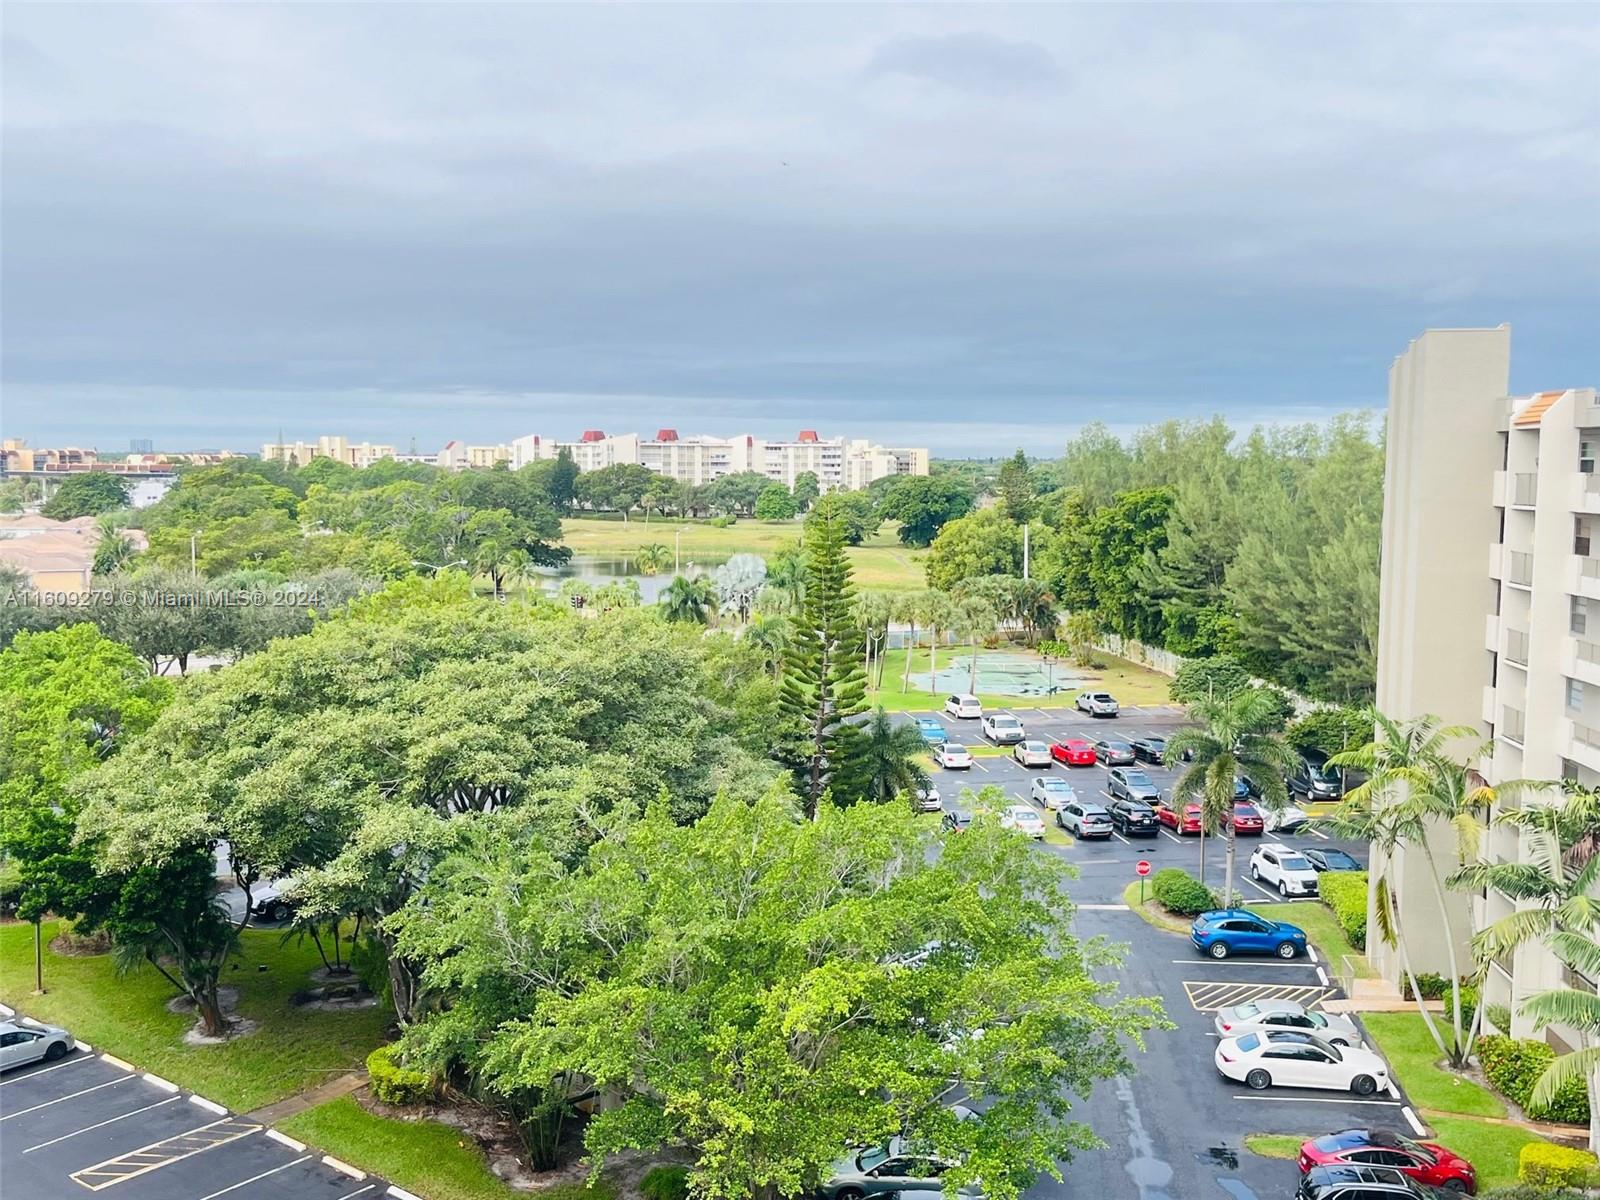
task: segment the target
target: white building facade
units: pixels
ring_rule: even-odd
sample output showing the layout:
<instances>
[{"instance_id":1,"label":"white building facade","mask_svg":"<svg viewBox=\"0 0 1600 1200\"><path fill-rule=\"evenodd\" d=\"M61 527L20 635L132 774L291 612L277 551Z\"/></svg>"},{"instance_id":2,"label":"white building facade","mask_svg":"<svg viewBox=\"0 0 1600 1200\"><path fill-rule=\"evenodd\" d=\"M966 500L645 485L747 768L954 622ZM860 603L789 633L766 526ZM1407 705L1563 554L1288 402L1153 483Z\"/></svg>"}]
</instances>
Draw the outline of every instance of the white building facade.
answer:
<instances>
[{"instance_id":1,"label":"white building facade","mask_svg":"<svg viewBox=\"0 0 1600 1200\"><path fill-rule=\"evenodd\" d=\"M804 430L792 441L763 439L746 433L727 438L699 435L681 438L675 429L662 429L648 439L637 434L609 435L599 430L586 430L578 441L564 442L532 434L512 442L514 466L555 456L566 448L581 472L623 463L635 464L697 487L729 474L755 471L791 488L801 473L814 472L822 490L858 489L889 475L928 475L928 451L924 448L885 448L864 440L822 439L812 430Z\"/></svg>"},{"instance_id":2,"label":"white building facade","mask_svg":"<svg viewBox=\"0 0 1600 1200\"><path fill-rule=\"evenodd\" d=\"M368 443L352 443L342 436L320 436L315 443L300 442L262 445L261 457L265 461L278 461L290 466L304 466L316 457L331 458L353 468L362 469L383 458L393 458L397 455L393 446Z\"/></svg>"},{"instance_id":3,"label":"white building facade","mask_svg":"<svg viewBox=\"0 0 1600 1200\"><path fill-rule=\"evenodd\" d=\"M1487 781L1574 779L1588 786L1600 785L1600 474L1596 470L1600 408L1592 386L1509 397L1510 329L1428 330L1394 363L1390 380L1377 694L1379 710L1402 719L1428 714L1477 729L1490 749L1477 763ZM1536 1036L1517 1008L1531 994L1563 985L1594 989L1596 981L1576 977L1536 941L1489 966L1483 985L1484 1002L1510 1008L1515 1036ZM1414 851L1388 864L1415 971L1448 972L1448 958L1431 881ZM1459 966L1468 970L1470 933L1514 911L1515 902L1493 892L1450 895ZM1515 829L1490 825L1479 852L1490 861L1520 861L1527 848ZM1401 970L1393 952L1379 944L1369 947L1376 967L1397 984ZM1543 1034L1560 1053L1580 1045L1578 1033L1555 1025ZM1455 835L1440 829L1433 847L1442 864L1456 861ZM1503 805L1560 802L1556 795L1504 797Z\"/></svg>"}]
</instances>

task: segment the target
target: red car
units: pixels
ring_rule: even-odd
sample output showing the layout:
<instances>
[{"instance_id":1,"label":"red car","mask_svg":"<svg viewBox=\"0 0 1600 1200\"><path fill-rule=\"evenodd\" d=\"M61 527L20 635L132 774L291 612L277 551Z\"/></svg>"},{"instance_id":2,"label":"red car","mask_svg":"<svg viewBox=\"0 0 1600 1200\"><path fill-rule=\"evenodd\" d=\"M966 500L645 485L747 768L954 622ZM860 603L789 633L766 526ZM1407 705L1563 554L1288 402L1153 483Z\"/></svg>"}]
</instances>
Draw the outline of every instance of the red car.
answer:
<instances>
[{"instance_id":1,"label":"red car","mask_svg":"<svg viewBox=\"0 0 1600 1200\"><path fill-rule=\"evenodd\" d=\"M1316 1166L1346 1164L1391 1166L1420 1183L1453 1192L1475 1196L1477 1189L1475 1170L1470 1162L1439 1144L1413 1141L1394 1132L1382 1130L1348 1130L1308 1140L1300 1146L1299 1163L1302 1174Z\"/></svg>"},{"instance_id":2,"label":"red car","mask_svg":"<svg viewBox=\"0 0 1600 1200\"><path fill-rule=\"evenodd\" d=\"M1186 803L1183 807L1183 814L1181 823L1171 800L1163 798L1157 802L1155 810L1159 822L1172 828L1180 834L1199 834L1201 830L1201 806L1197 803Z\"/></svg>"},{"instance_id":3,"label":"red car","mask_svg":"<svg viewBox=\"0 0 1600 1200\"><path fill-rule=\"evenodd\" d=\"M1064 741L1052 743L1050 751L1051 758L1070 766L1096 766L1097 758L1093 743L1081 738L1069 738Z\"/></svg>"},{"instance_id":4,"label":"red car","mask_svg":"<svg viewBox=\"0 0 1600 1200\"><path fill-rule=\"evenodd\" d=\"M1264 832L1264 820L1259 810L1250 802L1236 801L1229 819L1234 833L1244 835L1254 834L1259 835Z\"/></svg>"}]
</instances>

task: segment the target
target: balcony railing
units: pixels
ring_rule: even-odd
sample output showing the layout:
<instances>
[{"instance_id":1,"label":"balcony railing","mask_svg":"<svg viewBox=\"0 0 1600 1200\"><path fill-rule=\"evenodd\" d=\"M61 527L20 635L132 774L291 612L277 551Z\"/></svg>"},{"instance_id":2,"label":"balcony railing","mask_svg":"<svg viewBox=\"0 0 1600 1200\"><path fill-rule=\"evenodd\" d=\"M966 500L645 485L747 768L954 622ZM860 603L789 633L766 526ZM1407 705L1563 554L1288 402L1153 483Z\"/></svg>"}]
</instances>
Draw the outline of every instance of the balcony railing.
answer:
<instances>
[{"instance_id":1,"label":"balcony railing","mask_svg":"<svg viewBox=\"0 0 1600 1200\"><path fill-rule=\"evenodd\" d=\"M1531 507L1535 505L1537 500L1537 475L1533 473L1516 473L1513 478L1512 502L1514 506Z\"/></svg>"},{"instance_id":2,"label":"balcony railing","mask_svg":"<svg viewBox=\"0 0 1600 1200\"><path fill-rule=\"evenodd\" d=\"M1507 579L1510 583L1523 586L1531 586L1533 557L1530 553L1512 552L1507 556L1509 560Z\"/></svg>"},{"instance_id":3,"label":"balcony railing","mask_svg":"<svg viewBox=\"0 0 1600 1200\"><path fill-rule=\"evenodd\" d=\"M1578 661L1594 664L1600 664L1600 643L1586 640L1577 640L1575 654Z\"/></svg>"},{"instance_id":4,"label":"balcony railing","mask_svg":"<svg viewBox=\"0 0 1600 1200\"><path fill-rule=\"evenodd\" d=\"M1529 637L1526 632L1518 630L1508 630L1506 634L1506 658L1511 662L1518 665L1526 666L1528 662L1528 651Z\"/></svg>"},{"instance_id":5,"label":"balcony railing","mask_svg":"<svg viewBox=\"0 0 1600 1200\"><path fill-rule=\"evenodd\" d=\"M1582 577L1592 579L1600 579L1600 558L1584 556L1580 558L1580 572Z\"/></svg>"}]
</instances>

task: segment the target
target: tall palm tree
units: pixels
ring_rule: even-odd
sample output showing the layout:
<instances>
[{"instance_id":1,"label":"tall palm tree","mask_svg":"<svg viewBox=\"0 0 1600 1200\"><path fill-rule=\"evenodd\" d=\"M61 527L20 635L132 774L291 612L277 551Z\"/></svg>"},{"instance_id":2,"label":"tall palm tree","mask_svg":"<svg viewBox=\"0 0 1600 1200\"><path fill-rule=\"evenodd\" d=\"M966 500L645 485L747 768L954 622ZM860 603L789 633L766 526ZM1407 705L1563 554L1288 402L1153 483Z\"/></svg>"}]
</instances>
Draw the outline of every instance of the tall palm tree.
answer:
<instances>
[{"instance_id":1,"label":"tall palm tree","mask_svg":"<svg viewBox=\"0 0 1600 1200\"><path fill-rule=\"evenodd\" d=\"M766 583L786 596L791 613L799 613L803 607L809 574L808 564L803 547L798 544L775 553L767 563Z\"/></svg>"},{"instance_id":2,"label":"tall palm tree","mask_svg":"<svg viewBox=\"0 0 1600 1200\"><path fill-rule=\"evenodd\" d=\"M958 635L967 641L970 649L969 668L969 693L977 693L977 672L978 650L980 641L994 630L998 615L989 600L977 595L966 595L956 601L953 623Z\"/></svg>"},{"instance_id":3,"label":"tall palm tree","mask_svg":"<svg viewBox=\"0 0 1600 1200\"><path fill-rule=\"evenodd\" d=\"M1440 864L1435 855L1431 835L1443 824L1455 830L1458 860L1475 857L1480 833L1477 814L1494 802L1497 793L1451 754L1452 748L1478 736L1469 726L1441 726L1437 717L1426 715L1402 722L1372 710L1376 737L1365 746L1333 756L1329 761L1334 767L1355 767L1368 773L1368 780L1348 793L1326 825L1342 835L1370 840L1374 849L1370 869L1374 874L1374 908L1383 942L1395 949L1425 1023L1439 1048L1455 1068L1466 1065L1472 1040L1461 1027L1461 971L1456 948L1456 936ZM1404 926L1398 919L1389 871L1398 847L1419 851L1434 893L1445 942L1452 995L1452 1037L1448 1045L1423 1003L1410 964Z\"/></svg>"},{"instance_id":4,"label":"tall palm tree","mask_svg":"<svg viewBox=\"0 0 1600 1200\"><path fill-rule=\"evenodd\" d=\"M937 668L937 654L940 637L954 619L954 607L947 593L930 588L924 595L922 615L930 635L930 675L928 689L930 695L938 691Z\"/></svg>"},{"instance_id":5,"label":"tall palm tree","mask_svg":"<svg viewBox=\"0 0 1600 1200\"><path fill-rule=\"evenodd\" d=\"M910 635L907 644L902 688L902 692L909 692L909 683L912 665L917 642L917 631L923 608L922 592L917 589L896 594L894 605L895 618L910 625Z\"/></svg>"},{"instance_id":6,"label":"tall palm tree","mask_svg":"<svg viewBox=\"0 0 1600 1200\"><path fill-rule=\"evenodd\" d=\"M692 579L677 575L661 593L659 601L667 620L705 625L709 622L716 600L709 580L703 577Z\"/></svg>"},{"instance_id":7,"label":"tall palm tree","mask_svg":"<svg viewBox=\"0 0 1600 1200\"><path fill-rule=\"evenodd\" d=\"M879 592L862 592L857 595L855 608L857 624L861 628L866 649L866 667L869 684L874 690L881 688L883 649L886 641L887 627L892 616L892 605L889 597Z\"/></svg>"},{"instance_id":8,"label":"tall palm tree","mask_svg":"<svg viewBox=\"0 0 1600 1200\"><path fill-rule=\"evenodd\" d=\"M908 723L894 724L883 709L879 706L861 726L850 774L860 791L860 799L882 804L901 796L914 796L916 789L927 786L929 777L921 762L926 747L915 725Z\"/></svg>"},{"instance_id":9,"label":"tall palm tree","mask_svg":"<svg viewBox=\"0 0 1600 1200\"><path fill-rule=\"evenodd\" d=\"M1531 995L1521 1006L1521 1013L1533 1019L1537 1030L1554 1023L1577 1029L1584 1045L1552 1060L1535 1085L1529 1101L1533 1107L1550 1105L1560 1090L1578 1078L1584 1080L1590 1109L1589 1149L1600 1154L1600 994L1566 986ZM1546 942L1566 966L1592 980L1600 979L1600 940L1595 934L1564 930L1550 935Z\"/></svg>"},{"instance_id":10,"label":"tall palm tree","mask_svg":"<svg viewBox=\"0 0 1600 1200\"><path fill-rule=\"evenodd\" d=\"M784 652L789 644L789 619L781 615L766 613L756 613L744 629L743 638L761 651L764 667L776 677L780 673Z\"/></svg>"},{"instance_id":11,"label":"tall palm tree","mask_svg":"<svg viewBox=\"0 0 1600 1200\"><path fill-rule=\"evenodd\" d=\"M1183 761L1186 754L1192 758L1174 787L1174 801L1180 804L1194 796L1201 807L1202 839L1206 830L1227 827L1224 907L1232 907L1236 852L1232 818L1236 777L1247 774L1257 785L1266 808L1280 809L1289 802L1284 781L1291 763L1291 752L1276 730L1280 717L1274 698L1261 689L1247 689L1229 697L1216 697L1190 705L1190 714L1200 725L1178 731L1167 743L1168 761Z\"/></svg>"}]
</instances>

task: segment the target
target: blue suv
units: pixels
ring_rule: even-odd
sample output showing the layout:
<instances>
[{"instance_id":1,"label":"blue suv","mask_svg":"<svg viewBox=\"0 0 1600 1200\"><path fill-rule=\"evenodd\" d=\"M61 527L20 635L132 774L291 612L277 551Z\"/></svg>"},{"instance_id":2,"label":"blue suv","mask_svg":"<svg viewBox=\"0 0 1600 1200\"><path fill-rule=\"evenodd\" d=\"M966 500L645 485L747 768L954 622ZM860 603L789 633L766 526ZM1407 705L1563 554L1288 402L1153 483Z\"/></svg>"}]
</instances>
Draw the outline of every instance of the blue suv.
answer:
<instances>
[{"instance_id":1,"label":"blue suv","mask_svg":"<svg viewBox=\"0 0 1600 1200\"><path fill-rule=\"evenodd\" d=\"M1306 952L1308 935L1301 929L1291 924L1274 922L1243 908L1205 911L1195 919L1191 931L1191 940L1196 948L1215 959L1223 959L1234 953L1272 954L1288 961Z\"/></svg>"}]
</instances>

